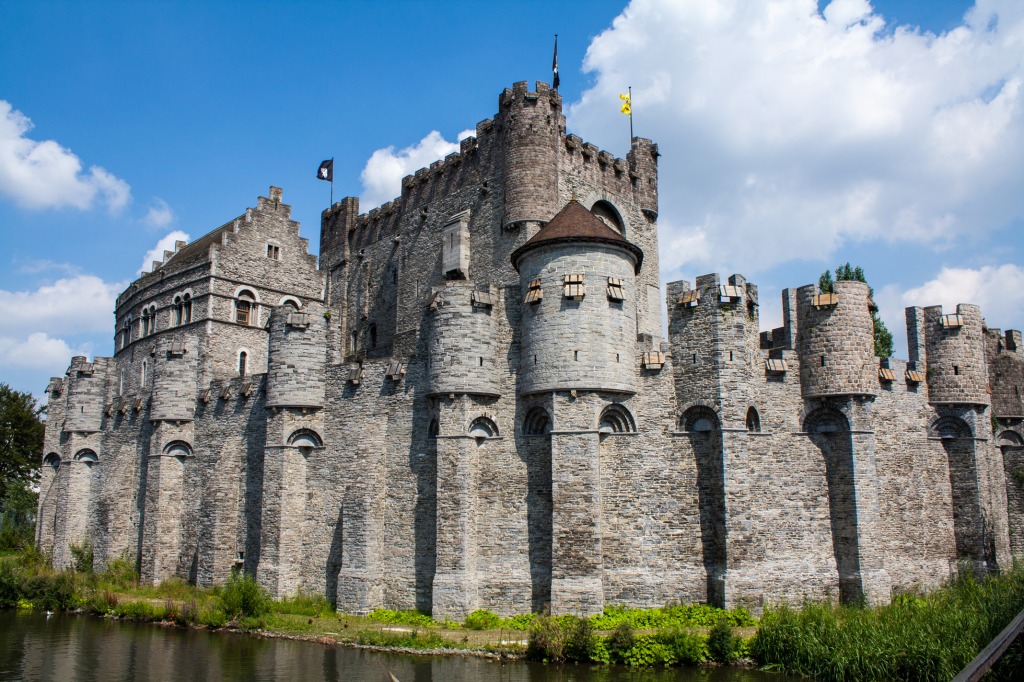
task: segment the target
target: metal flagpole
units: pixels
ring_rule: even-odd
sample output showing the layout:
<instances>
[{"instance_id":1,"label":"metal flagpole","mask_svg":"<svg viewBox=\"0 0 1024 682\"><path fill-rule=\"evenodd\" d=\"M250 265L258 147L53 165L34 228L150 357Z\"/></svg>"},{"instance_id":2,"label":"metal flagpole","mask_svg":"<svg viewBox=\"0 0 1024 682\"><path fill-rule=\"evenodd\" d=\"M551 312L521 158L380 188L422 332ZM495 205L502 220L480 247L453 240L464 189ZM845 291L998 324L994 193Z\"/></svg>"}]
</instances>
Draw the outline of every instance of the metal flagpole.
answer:
<instances>
[{"instance_id":1,"label":"metal flagpole","mask_svg":"<svg viewBox=\"0 0 1024 682\"><path fill-rule=\"evenodd\" d=\"M331 160L332 162L331 182L330 185L330 201L329 208L333 208L333 166L334 156Z\"/></svg>"}]
</instances>

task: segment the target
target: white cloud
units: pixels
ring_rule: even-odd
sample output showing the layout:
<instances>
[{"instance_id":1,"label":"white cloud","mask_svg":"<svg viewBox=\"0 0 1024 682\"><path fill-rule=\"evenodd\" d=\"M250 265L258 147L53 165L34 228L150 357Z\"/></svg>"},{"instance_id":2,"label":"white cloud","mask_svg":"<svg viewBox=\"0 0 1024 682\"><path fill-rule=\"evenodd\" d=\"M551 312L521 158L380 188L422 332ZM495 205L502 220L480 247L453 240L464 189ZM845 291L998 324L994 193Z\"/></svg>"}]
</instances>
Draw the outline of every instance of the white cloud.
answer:
<instances>
[{"instance_id":1,"label":"white cloud","mask_svg":"<svg viewBox=\"0 0 1024 682\"><path fill-rule=\"evenodd\" d=\"M618 94L632 84L636 133L660 144L661 215L673 218L661 226L663 266L753 274L795 259L829 259L846 243L871 241L908 242L940 249L973 234L1001 228L1024 216L1024 194L1018 190L1024 171L1024 59L1024 3L1014 0L979 0L960 27L939 36L906 27L889 27L866 0L835 0L819 14L815 0L634 0L589 47L584 66L595 82L569 110L569 126L591 141L623 156L625 122L618 110Z\"/></svg>"},{"instance_id":2,"label":"white cloud","mask_svg":"<svg viewBox=\"0 0 1024 682\"><path fill-rule=\"evenodd\" d=\"M34 209L72 207L84 210L92 208L95 203L103 204L113 212L121 210L130 201L130 188L128 184L99 166L91 166L87 172L83 172L82 163L76 155L53 140L37 141L24 136L34 126L29 118L6 101L0 99L0 191L25 208Z\"/></svg>"},{"instance_id":3,"label":"white cloud","mask_svg":"<svg viewBox=\"0 0 1024 682\"><path fill-rule=\"evenodd\" d=\"M181 230L175 230L168 234L158 241L156 245L146 253L137 274L151 271L153 261L163 261L165 251L174 251L175 241L189 241L189 235Z\"/></svg>"},{"instance_id":4,"label":"white cloud","mask_svg":"<svg viewBox=\"0 0 1024 682\"><path fill-rule=\"evenodd\" d=\"M15 292L0 290L0 338L26 338L31 334L42 333L62 336L90 332L112 332L113 326L112 312L118 293L127 286L126 282L108 283L93 275L80 275L73 277L63 278L32 291Z\"/></svg>"},{"instance_id":5,"label":"white cloud","mask_svg":"<svg viewBox=\"0 0 1024 682\"><path fill-rule=\"evenodd\" d=\"M52 338L42 331L31 334L23 340L10 337L0 337L0 366L43 370L58 372L69 365L71 357L75 355L88 355L88 350L84 348L73 349L61 338Z\"/></svg>"},{"instance_id":6,"label":"white cloud","mask_svg":"<svg viewBox=\"0 0 1024 682\"><path fill-rule=\"evenodd\" d=\"M895 285L889 285L876 292L876 301L880 308L880 314L893 335L896 355L906 358L906 333L905 308L912 306L926 307L941 305L946 313L954 313L957 304L964 303L979 305L987 324L995 329L1019 328L1024 317L1024 268L1013 263L975 268L943 267L935 277L919 286L904 290Z\"/></svg>"},{"instance_id":7,"label":"white cloud","mask_svg":"<svg viewBox=\"0 0 1024 682\"><path fill-rule=\"evenodd\" d=\"M156 228L165 227L173 221L175 216L172 210L166 201L158 197L154 197L153 201L146 214L142 220L145 225Z\"/></svg>"},{"instance_id":8,"label":"white cloud","mask_svg":"<svg viewBox=\"0 0 1024 682\"><path fill-rule=\"evenodd\" d=\"M395 152L394 146L376 150L368 160L361 174L364 191L360 201L362 211L378 206L401 195L401 178L427 166L431 163L459 150L459 142L449 142L437 131L432 131L417 143ZM475 134L474 130L465 130L458 134L458 141Z\"/></svg>"}]
</instances>

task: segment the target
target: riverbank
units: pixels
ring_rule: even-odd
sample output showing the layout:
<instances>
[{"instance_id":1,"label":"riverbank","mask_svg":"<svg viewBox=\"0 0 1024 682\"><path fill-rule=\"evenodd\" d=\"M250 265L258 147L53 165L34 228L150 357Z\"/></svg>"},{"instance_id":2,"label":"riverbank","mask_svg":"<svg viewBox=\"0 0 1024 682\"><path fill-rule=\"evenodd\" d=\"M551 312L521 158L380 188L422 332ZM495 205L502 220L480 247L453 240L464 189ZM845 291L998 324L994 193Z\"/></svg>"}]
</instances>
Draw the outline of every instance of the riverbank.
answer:
<instances>
[{"instance_id":1,"label":"riverbank","mask_svg":"<svg viewBox=\"0 0 1024 682\"><path fill-rule=\"evenodd\" d=\"M130 561L113 561L105 572L94 574L86 570L56 572L32 551L0 558L0 607L81 612L112 619L153 622L169 626L242 632L254 635L394 652L471 655L491 658L640 666L696 665L713 663L761 666L765 669L824 679L950 679L1024 607L1024 567L1018 566L1003 575L980 581L968 574L944 588L927 593L899 596L887 607L869 609L817 604L767 610L759 622L743 609L727 611L703 605L673 605L652 609L607 608L604 613L587 619L530 615L501 618L485 611L473 612L464 622L440 622L418 612L380 609L365 616L337 613L324 597L300 596L272 601L253 579L236 575L223 587L203 589L175 580L154 587L140 586ZM1014 679L1024 658L1019 641L992 679ZM82 566L91 565L90 557L82 555Z\"/></svg>"}]
</instances>

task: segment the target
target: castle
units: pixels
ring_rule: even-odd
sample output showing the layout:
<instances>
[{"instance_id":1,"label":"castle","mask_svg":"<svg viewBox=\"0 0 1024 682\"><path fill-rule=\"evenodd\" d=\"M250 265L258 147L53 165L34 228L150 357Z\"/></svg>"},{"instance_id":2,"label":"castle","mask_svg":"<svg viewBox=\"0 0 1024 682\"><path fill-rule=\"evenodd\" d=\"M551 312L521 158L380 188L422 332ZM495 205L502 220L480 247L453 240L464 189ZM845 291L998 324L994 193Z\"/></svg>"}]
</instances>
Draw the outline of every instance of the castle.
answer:
<instances>
[{"instance_id":1,"label":"castle","mask_svg":"<svg viewBox=\"0 0 1024 682\"><path fill-rule=\"evenodd\" d=\"M70 546L90 541L98 568L124 554L136 560L144 583L178 576L201 585L218 584L237 569L252 573L277 598L303 591L324 594L345 611L408 607L459 620L478 607L502 614L541 612L592 614L609 602L651 607L672 600L752 607L807 598L882 603L899 591L936 585L959 570L996 571L1024 554L1024 348L1020 332L987 329L977 306L907 308L909 362L874 357L870 292L862 282L841 281L827 294L810 285L783 291L783 326L759 334L757 288L739 275L660 285L657 248L658 146L635 137L624 160L566 133L561 97L545 83L503 90L496 117L481 122L457 152L403 179L400 198L360 215L358 198L346 198L322 213L319 259L310 255L278 187L242 215L190 244L180 242L117 299L114 357L74 358L65 375L50 382L36 541L58 567L71 564ZM669 321L665 338L660 301L667 295Z\"/></svg>"}]
</instances>

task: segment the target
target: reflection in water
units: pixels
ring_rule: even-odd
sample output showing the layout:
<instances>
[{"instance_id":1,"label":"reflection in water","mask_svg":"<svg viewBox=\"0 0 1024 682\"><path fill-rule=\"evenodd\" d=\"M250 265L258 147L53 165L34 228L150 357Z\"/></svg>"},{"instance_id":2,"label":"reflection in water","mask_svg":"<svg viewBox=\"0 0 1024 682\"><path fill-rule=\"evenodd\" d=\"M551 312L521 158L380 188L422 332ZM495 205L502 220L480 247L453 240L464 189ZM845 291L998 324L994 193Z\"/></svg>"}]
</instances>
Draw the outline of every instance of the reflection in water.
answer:
<instances>
[{"instance_id":1,"label":"reflection in water","mask_svg":"<svg viewBox=\"0 0 1024 682\"><path fill-rule=\"evenodd\" d=\"M635 671L629 669L498 662L471 657L435 657L388 654L295 641L264 639L249 636L119 622L90 617L55 614L49 619L42 613L0 610L0 680L155 680L266 680L389 681L389 671L402 682L474 682L482 679L503 682L751 682L783 682L787 678L753 671L682 669Z\"/></svg>"}]
</instances>

